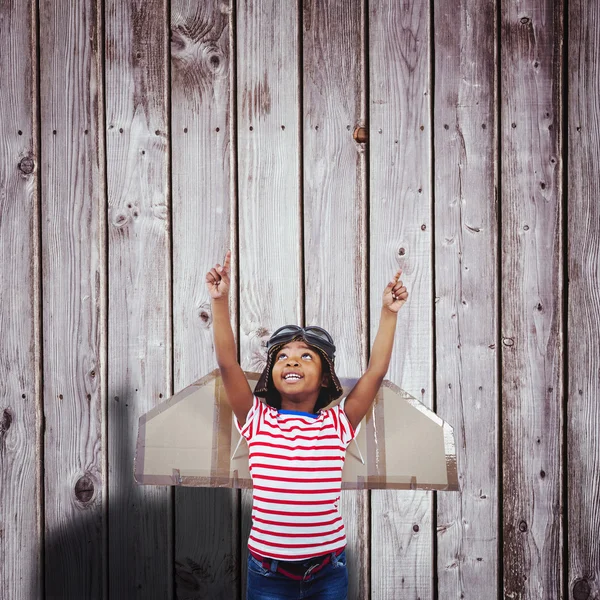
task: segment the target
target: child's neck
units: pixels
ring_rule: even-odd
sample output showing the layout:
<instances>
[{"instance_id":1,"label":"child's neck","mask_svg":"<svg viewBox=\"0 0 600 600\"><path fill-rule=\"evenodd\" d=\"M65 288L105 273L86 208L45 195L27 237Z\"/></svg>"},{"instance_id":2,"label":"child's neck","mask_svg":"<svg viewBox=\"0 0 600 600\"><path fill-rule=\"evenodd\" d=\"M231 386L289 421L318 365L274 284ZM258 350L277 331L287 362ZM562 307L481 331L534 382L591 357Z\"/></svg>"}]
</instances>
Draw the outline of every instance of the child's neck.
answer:
<instances>
[{"instance_id":1,"label":"child's neck","mask_svg":"<svg viewBox=\"0 0 600 600\"><path fill-rule=\"evenodd\" d=\"M314 398L310 396L302 399L285 397L284 395L281 395L281 410L291 410L300 412L304 412L314 414L314 409L318 395L318 393Z\"/></svg>"}]
</instances>

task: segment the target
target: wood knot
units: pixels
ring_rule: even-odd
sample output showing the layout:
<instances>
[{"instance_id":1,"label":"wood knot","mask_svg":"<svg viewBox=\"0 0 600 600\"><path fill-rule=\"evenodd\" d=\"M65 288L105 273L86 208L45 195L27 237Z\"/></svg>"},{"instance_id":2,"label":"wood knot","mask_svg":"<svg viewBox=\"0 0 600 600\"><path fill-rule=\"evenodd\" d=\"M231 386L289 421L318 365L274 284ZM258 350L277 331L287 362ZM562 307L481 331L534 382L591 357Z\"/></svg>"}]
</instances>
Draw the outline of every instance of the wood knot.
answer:
<instances>
[{"instance_id":1,"label":"wood knot","mask_svg":"<svg viewBox=\"0 0 600 600\"><path fill-rule=\"evenodd\" d=\"M530 19L527 17L522 17L520 20L521 24L526 25L530 23Z\"/></svg>"},{"instance_id":2,"label":"wood knot","mask_svg":"<svg viewBox=\"0 0 600 600\"><path fill-rule=\"evenodd\" d=\"M404 248L400 248L398 251L398 253L400 256L404 256L406 252Z\"/></svg>"},{"instance_id":3,"label":"wood knot","mask_svg":"<svg viewBox=\"0 0 600 600\"><path fill-rule=\"evenodd\" d=\"M112 221L113 226L120 228L124 227L128 222L129 220L128 215L122 212L118 212L114 217Z\"/></svg>"},{"instance_id":4,"label":"wood knot","mask_svg":"<svg viewBox=\"0 0 600 600\"><path fill-rule=\"evenodd\" d=\"M419 532L419 528L418 524L414 524L413 527L413 531L415 532Z\"/></svg>"},{"instance_id":5,"label":"wood knot","mask_svg":"<svg viewBox=\"0 0 600 600\"><path fill-rule=\"evenodd\" d=\"M218 71L221 64L220 58L215 54L214 54L210 56L209 60L209 64L212 71Z\"/></svg>"},{"instance_id":6,"label":"wood knot","mask_svg":"<svg viewBox=\"0 0 600 600\"><path fill-rule=\"evenodd\" d=\"M90 476L84 475L76 482L75 489L75 495L79 502L84 503L88 503L92 498L94 494L94 485L93 481Z\"/></svg>"},{"instance_id":7,"label":"wood knot","mask_svg":"<svg viewBox=\"0 0 600 600\"><path fill-rule=\"evenodd\" d=\"M170 33L170 37L171 53L176 54L184 51L186 47L186 39L184 34L181 30L180 26L175 26Z\"/></svg>"},{"instance_id":8,"label":"wood knot","mask_svg":"<svg viewBox=\"0 0 600 600\"><path fill-rule=\"evenodd\" d=\"M366 143L368 140L368 135L367 130L365 127L357 126L354 131L353 133L353 137L356 142L361 143Z\"/></svg>"},{"instance_id":9,"label":"wood knot","mask_svg":"<svg viewBox=\"0 0 600 600\"><path fill-rule=\"evenodd\" d=\"M200 319L201 319L202 323L205 327L209 327L212 322L212 315L210 309L206 306L201 306L198 314Z\"/></svg>"},{"instance_id":10,"label":"wood knot","mask_svg":"<svg viewBox=\"0 0 600 600\"><path fill-rule=\"evenodd\" d=\"M34 169L35 164L33 158L28 156L21 159L18 166L19 170L23 173L27 175L32 173Z\"/></svg>"},{"instance_id":11,"label":"wood knot","mask_svg":"<svg viewBox=\"0 0 600 600\"><path fill-rule=\"evenodd\" d=\"M527 523L524 521L520 521L518 526L519 530L520 531L524 533L525 532L527 532L528 528Z\"/></svg>"},{"instance_id":12,"label":"wood knot","mask_svg":"<svg viewBox=\"0 0 600 600\"><path fill-rule=\"evenodd\" d=\"M13 417L11 410L9 408L5 408L0 419L0 436L3 436L10 427L12 423Z\"/></svg>"},{"instance_id":13,"label":"wood knot","mask_svg":"<svg viewBox=\"0 0 600 600\"><path fill-rule=\"evenodd\" d=\"M503 338L503 343L505 346L512 347L514 344L514 340L511 338L506 337L508 338Z\"/></svg>"},{"instance_id":14,"label":"wood knot","mask_svg":"<svg viewBox=\"0 0 600 600\"><path fill-rule=\"evenodd\" d=\"M575 581L573 588L573 596L574 600L586 600L589 598L591 591L591 587L589 583L586 579L579 579Z\"/></svg>"}]
</instances>

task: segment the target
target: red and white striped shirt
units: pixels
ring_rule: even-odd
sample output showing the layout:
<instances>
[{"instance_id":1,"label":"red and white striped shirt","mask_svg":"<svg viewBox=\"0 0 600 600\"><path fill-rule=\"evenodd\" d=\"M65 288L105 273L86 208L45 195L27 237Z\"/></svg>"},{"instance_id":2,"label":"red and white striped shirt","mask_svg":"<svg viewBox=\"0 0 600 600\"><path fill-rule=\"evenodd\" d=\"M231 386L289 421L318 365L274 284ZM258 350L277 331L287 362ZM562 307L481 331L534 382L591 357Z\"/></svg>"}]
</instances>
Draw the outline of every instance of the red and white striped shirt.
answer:
<instances>
[{"instance_id":1,"label":"red and white striped shirt","mask_svg":"<svg viewBox=\"0 0 600 600\"><path fill-rule=\"evenodd\" d=\"M249 549L258 555L281 560L302 560L343 548L346 544L345 529L339 509L342 474L347 446L358 432L360 425L355 432L343 409L344 400L334 407L320 411L317 415L296 411L274 409L255 396L243 428L235 418L236 426L249 445L249 468L253 483L252 526L248 543Z\"/></svg>"}]
</instances>

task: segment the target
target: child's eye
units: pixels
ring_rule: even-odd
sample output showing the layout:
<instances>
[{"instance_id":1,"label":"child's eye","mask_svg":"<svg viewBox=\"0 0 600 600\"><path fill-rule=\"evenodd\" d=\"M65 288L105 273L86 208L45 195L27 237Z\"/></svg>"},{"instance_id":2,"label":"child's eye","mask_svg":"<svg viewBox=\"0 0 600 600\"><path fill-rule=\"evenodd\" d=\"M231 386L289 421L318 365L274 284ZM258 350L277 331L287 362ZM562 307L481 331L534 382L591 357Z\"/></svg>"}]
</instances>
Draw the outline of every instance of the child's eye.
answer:
<instances>
[{"instance_id":1,"label":"child's eye","mask_svg":"<svg viewBox=\"0 0 600 600\"><path fill-rule=\"evenodd\" d=\"M287 358L287 355L284 353L282 353L278 355L277 359L279 360L283 358ZM309 353L307 352L302 355L302 358L307 357L309 357L312 361L312 355Z\"/></svg>"}]
</instances>

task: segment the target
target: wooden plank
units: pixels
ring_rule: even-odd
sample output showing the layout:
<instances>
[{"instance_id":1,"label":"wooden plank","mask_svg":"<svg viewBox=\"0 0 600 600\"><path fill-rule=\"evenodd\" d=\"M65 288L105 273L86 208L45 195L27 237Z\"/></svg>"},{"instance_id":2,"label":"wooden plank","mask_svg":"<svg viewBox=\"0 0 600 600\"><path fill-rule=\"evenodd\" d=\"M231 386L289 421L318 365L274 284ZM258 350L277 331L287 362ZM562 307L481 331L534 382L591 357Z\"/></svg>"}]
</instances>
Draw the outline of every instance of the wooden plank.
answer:
<instances>
[{"instance_id":1,"label":"wooden plank","mask_svg":"<svg viewBox=\"0 0 600 600\"><path fill-rule=\"evenodd\" d=\"M501 180L501 278L503 522L503 593L507 598L563 598L562 573L562 379L562 289L561 130L562 4L553 0L535 0L525 6L503 1L501 8L501 80L500 158Z\"/></svg>"},{"instance_id":2,"label":"wooden plank","mask_svg":"<svg viewBox=\"0 0 600 600\"><path fill-rule=\"evenodd\" d=\"M421 0L399 3L388 0L369 0L369 94L370 128L369 135L370 169L370 233L369 280L371 325L371 340L375 338L381 306L381 293L399 266L403 271L402 279L410 292L410 299L399 315L393 355L387 377L428 406L432 405L433 384L432 357L432 323L433 305L431 279L431 207L429 3ZM432 597L433 553L432 492L418 491L401 493L391 490L380 491L372 490L371 587L373 599L418 598L425 600Z\"/></svg>"},{"instance_id":3,"label":"wooden plank","mask_svg":"<svg viewBox=\"0 0 600 600\"><path fill-rule=\"evenodd\" d=\"M367 366L368 346L367 331L363 324L366 320L366 181L364 144L358 144L352 139L355 126L365 126L364 19L362 2L354 2L342 5L333 1L305 0L303 7L303 50L304 66L303 89L303 152L305 303L306 324L316 324L324 327L333 335L336 345L336 373L340 376L359 376ZM369 491L348 490L342 492L340 507L346 529L349 582L348 598L369 598ZM361 294L348 294L348 290L362 290Z\"/></svg>"},{"instance_id":4,"label":"wooden plank","mask_svg":"<svg viewBox=\"0 0 600 600\"><path fill-rule=\"evenodd\" d=\"M105 449L106 366L105 362L107 321L105 262L106 236L105 213L102 83L102 3L92 0L70 3L43 0L39 6L41 152L41 221L42 225L43 355L45 429L44 448L45 530L45 593L48 598L75 599L98 599L106 595L104 550L106 525L104 518L106 490Z\"/></svg>"},{"instance_id":5,"label":"wooden plank","mask_svg":"<svg viewBox=\"0 0 600 600\"><path fill-rule=\"evenodd\" d=\"M237 66L238 166L239 181L240 335L241 365L245 370L260 371L264 368L266 340L277 327L290 323L301 323L303 318L302 243L301 239L299 93L300 84L298 39L299 35L298 4L290 0L267 0L259 3L252 0L239 0L237 14ZM251 523L251 492L244 489L242 493L241 574L243 599L246 593L247 542Z\"/></svg>"},{"instance_id":6,"label":"wooden plank","mask_svg":"<svg viewBox=\"0 0 600 600\"><path fill-rule=\"evenodd\" d=\"M210 300L205 283L206 272L218 262L222 264L227 248L235 249L234 169L232 155L234 151L234 116L232 112L232 12L230 3L216 1L193 3L177 0L171 3L173 197L173 262L175 389L179 390L216 368L214 350ZM231 600L239 595L238 537L239 492L234 489L175 489L175 560L177 598L181 600L204 598ZM231 294L231 314L234 331L237 318L237 277L233 274ZM232 268L237 269L235 255Z\"/></svg>"},{"instance_id":7,"label":"wooden plank","mask_svg":"<svg viewBox=\"0 0 600 600\"><path fill-rule=\"evenodd\" d=\"M437 414L454 426L461 493L439 493L437 509L437 597L474 599L498 597L498 451L496 438L489 433L497 431L498 391L497 252L496 171L496 9L494 1L461 0L457 5L442 5L434 13L435 49L434 148L435 182L435 305Z\"/></svg>"},{"instance_id":8,"label":"wooden plank","mask_svg":"<svg viewBox=\"0 0 600 600\"><path fill-rule=\"evenodd\" d=\"M600 495L600 445L599 366L598 343L600 336L600 304L598 294L598 282L600 278L599 250L600 214L597 185L600 175L600 79L598 68L600 61L600 8L597 3L577 0L569 3L568 62L568 257L568 373L567 412L568 566L568 597L580 600L600 598L600 547L598 540L600 517L598 502Z\"/></svg>"},{"instance_id":9,"label":"wooden plank","mask_svg":"<svg viewBox=\"0 0 600 600\"><path fill-rule=\"evenodd\" d=\"M110 0L106 5L105 73L106 100L109 261L108 446L108 539L109 598L172 599L172 556L170 540L172 525L169 487L135 485L131 475L139 417L171 394L169 241L167 217L168 174L167 169L167 69L168 65L167 14L164 0L152 0L140 11L132 4Z\"/></svg>"},{"instance_id":10,"label":"wooden plank","mask_svg":"<svg viewBox=\"0 0 600 600\"><path fill-rule=\"evenodd\" d=\"M40 316L39 293L40 289L38 195L39 142L37 134L37 63L35 40L37 15L30 2L19 2L0 5L0 104L0 121L3 125L3 141L0 145L0 309L0 327L2 334L0 361L0 508L0 597L21 600L40 597L42 592L41 483L41 365L39 341Z\"/></svg>"}]
</instances>

